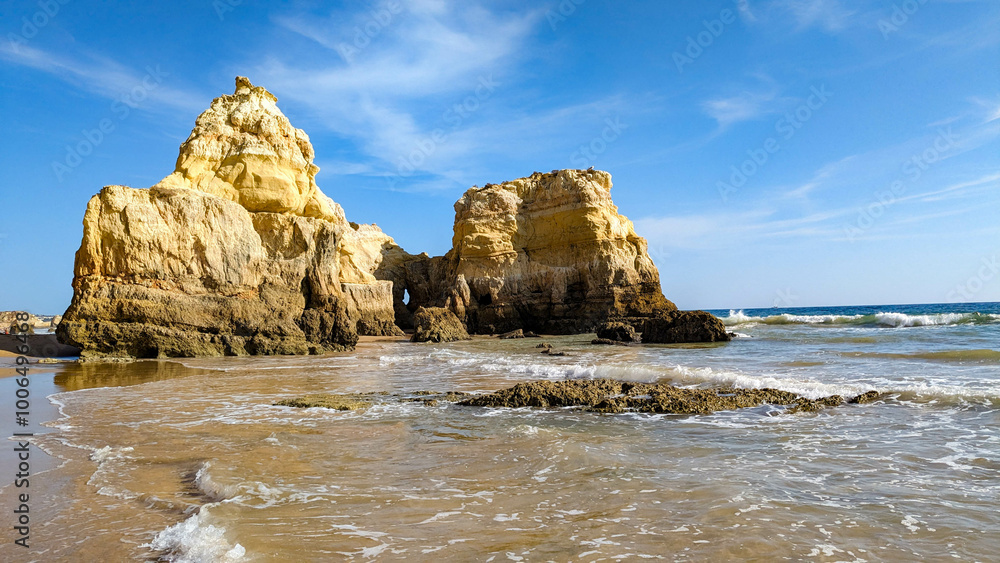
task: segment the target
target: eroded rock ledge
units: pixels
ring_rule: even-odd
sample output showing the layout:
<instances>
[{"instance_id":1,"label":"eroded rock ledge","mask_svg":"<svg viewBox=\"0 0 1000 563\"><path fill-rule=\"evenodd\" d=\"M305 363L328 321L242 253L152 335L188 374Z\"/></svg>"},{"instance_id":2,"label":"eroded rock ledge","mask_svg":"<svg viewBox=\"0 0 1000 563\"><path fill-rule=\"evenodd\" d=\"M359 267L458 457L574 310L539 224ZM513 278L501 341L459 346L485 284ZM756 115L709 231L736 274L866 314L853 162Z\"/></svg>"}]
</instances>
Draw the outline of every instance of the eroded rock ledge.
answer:
<instances>
[{"instance_id":1,"label":"eroded rock ledge","mask_svg":"<svg viewBox=\"0 0 1000 563\"><path fill-rule=\"evenodd\" d=\"M419 401L435 406L441 401L453 402L463 406L511 408L533 407L538 408L554 408L577 407L583 410L602 413L642 412L647 413L693 415L761 406L765 404L785 406L783 413L812 412L845 404L860 404L874 402L882 396L874 390L851 398L835 395L813 400L785 391L773 389L737 389L733 388L705 389L680 388L664 383L639 383L605 379L592 380L538 381L521 383L509 388L485 395L472 395L464 393L421 392L407 395L395 395L381 394L383 400ZM306 408L318 407L348 410L367 408L378 394L363 395L315 395L303 398L281 401L276 405Z\"/></svg>"}]
</instances>

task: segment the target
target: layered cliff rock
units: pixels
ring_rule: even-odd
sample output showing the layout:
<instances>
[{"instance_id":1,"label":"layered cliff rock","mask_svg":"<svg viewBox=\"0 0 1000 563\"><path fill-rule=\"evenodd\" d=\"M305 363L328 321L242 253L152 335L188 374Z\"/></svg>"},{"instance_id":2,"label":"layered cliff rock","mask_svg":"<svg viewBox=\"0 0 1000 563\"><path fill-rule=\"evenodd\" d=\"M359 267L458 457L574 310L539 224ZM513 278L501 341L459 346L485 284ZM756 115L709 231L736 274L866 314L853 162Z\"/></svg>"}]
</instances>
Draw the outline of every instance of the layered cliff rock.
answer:
<instances>
[{"instance_id":1,"label":"layered cliff rock","mask_svg":"<svg viewBox=\"0 0 1000 563\"><path fill-rule=\"evenodd\" d=\"M181 148L175 171L150 189L108 186L90 201L84 219L83 243L76 256L73 300L57 330L62 341L82 348L84 355L152 357L260 354L300 354L350 348L359 334L399 334L394 322L392 283L373 276L384 260L382 253L402 258L408 255L375 226L348 223L341 208L316 188L313 150L306 133L290 125L271 94L238 77L234 95L218 97L197 120L194 130Z\"/></svg>"},{"instance_id":2,"label":"layered cliff rock","mask_svg":"<svg viewBox=\"0 0 1000 563\"><path fill-rule=\"evenodd\" d=\"M445 306L464 319L471 333L499 333L519 328L544 333L586 333L608 318L625 319L647 317L658 311L673 311L677 308L662 295L658 272L647 252L646 241L635 233L632 223L618 212L611 199L611 174L593 170L561 170L468 190L457 203L452 250L443 258L418 260L408 263L409 283L417 287L410 293L420 301L430 295L432 303Z\"/></svg>"}]
</instances>

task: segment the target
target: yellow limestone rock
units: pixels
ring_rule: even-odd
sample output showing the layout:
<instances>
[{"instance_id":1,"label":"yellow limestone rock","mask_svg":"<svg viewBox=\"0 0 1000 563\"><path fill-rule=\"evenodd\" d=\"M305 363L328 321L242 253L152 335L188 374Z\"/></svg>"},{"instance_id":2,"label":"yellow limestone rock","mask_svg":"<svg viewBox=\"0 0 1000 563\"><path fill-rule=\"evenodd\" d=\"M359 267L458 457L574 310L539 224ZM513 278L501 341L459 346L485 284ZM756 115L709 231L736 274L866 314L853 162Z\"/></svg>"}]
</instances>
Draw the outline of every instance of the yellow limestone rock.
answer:
<instances>
[{"instance_id":1,"label":"yellow limestone rock","mask_svg":"<svg viewBox=\"0 0 1000 563\"><path fill-rule=\"evenodd\" d=\"M635 233L632 222L620 214L611 199L611 174L592 170L561 170L468 190L455 205L456 213L452 251L445 258L453 269L451 285L446 291L445 304L466 321L470 331L482 333L503 332L519 328L540 332L569 333L587 331L608 318L646 317L656 312L677 309L661 293L659 274L648 254L646 241Z\"/></svg>"},{"instance_id":2,"label":"yellow limestone rock","mask_svg":"<svg viewBox=\"0 0 1000 563\"><path fill-rule=\"evenodd\" d=\"M611 176L598 170L561 170L467 191L457 203L452 250L442 257L408 254L376 226L348 223L341 208L317 188L314 151L306 134L290 124L269 92L238 76L234 94L221 96L201 115L181 148L174 172L148 190L109 185L90 201L85 215L83 241L76 257L73 301L56 330L62 342L82 348L84 355L155 357L236 354L312 353L353 347L358 334L399 335L399 326L411 326L418 307L446 307L474 334L522 329L550 333L585 333L610 318L635 322L677 311L661 294L658 272L647 254L646 243L611 202Z\"/></svg>"},{"instance_id":3,"label":"yellow limestone rock","mask_svg":"<svg viewBox=\"0 0 1000 563\"><path fill-rule=\"evenodd\" d=\"M294 127L277 107L277 98L263 88L254 86L244 77L237 77L235 94L215 98L210 108L200 115L188 139L182 144L174 172L156 185L165 188L191 188L236 202L251 212L287 213L342 223L346 221L342 208L319 190L314 179L320 168L314 164L314 150L305 132Z\"/></svg>"},{"instance_id":4,"label":"yellow limestone rock","mask_svg":"<svg viewBox=\"0 0 1000 563\"><path fill-rule=\"evenodd\" d=\"M214 99L211 108L200 115L189 138L182 144L175 172L148 190L109 185L91 199L85 214L83 241L76 257L73 301L56 330L61 340L81 348L85 356L167 357L242 354L302 354L353 347L358 333L378 335L401 334L394 322L393 284L375 273L410 257L376 226L348 223L340 206L324 195L315 184L314 151L304 131L294 128L276 106L276 97L238 76L235 94Z\"/></svg>"}]
</instances>

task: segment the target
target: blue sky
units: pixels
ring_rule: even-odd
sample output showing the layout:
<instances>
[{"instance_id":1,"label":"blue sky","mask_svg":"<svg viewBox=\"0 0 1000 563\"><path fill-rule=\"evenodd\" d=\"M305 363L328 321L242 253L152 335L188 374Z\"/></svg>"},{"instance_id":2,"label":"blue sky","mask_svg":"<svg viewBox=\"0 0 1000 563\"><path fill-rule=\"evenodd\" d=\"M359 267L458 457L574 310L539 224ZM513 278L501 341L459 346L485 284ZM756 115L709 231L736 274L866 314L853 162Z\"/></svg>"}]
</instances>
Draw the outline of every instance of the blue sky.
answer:
<instances>
[{"instance_id":1,"label":"blue sky","mask_svg":"<svg viewBox=\"0 0 1000 563\"><path fill-rule=\"evenodd\" d=\"M357 222L375 222L411 252L444 253L450 246L454 203L467 188L561 168L597 167L614 174L613 200L647 240L666 295L683 308L725 308L1000 300L1000 3L993 1L754 0L605 2L578 0L545 3L516 1L280 2L214 0L162 2L0 1L1 138L0 310L24 308L40 313L61 313L71 300L72 266L87 200L106 184L148 188L172 171L179 145L214 96L232 92L237 74L271 90L292 123L308 132L316 149L319 186Z\"/></svg>"}]
</instances>

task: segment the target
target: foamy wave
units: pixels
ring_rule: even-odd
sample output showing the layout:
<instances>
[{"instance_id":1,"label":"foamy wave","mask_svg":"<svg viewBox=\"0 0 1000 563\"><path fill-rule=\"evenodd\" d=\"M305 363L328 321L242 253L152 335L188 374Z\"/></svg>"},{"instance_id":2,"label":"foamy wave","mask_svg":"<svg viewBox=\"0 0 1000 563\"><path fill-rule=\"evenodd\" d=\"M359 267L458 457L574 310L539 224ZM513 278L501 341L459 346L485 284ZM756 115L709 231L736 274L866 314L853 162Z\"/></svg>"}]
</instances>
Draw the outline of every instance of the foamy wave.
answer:
<instances>
[{"instance_id":1,"label":"foamy wave","mask_svg":"<svg viewBox=\"0 0 1000 563\"><path fill-rule=\"evenodd\" d=\"M787 391L811 399L817 399L833 395L839 395L849 397L856 396L872 389L872 385L822 383L808 380L779 378L765 375L749 375L737 372L725 371L717 371L710 368L695 368L683 366L677 366L671 369L677 375L673 378L675 383L684 384L700 384L707 383L718 386L725 386L744 389L760 389L767 388Z\"/></svg>"},{"instance_id":2,"label":"foamy wave","mask_svg":"<svg viewBox=\"0 0 1000 563\"><path fill-rule=\"evenodd\" d=\"M493 355L474 355L465 357L449 359L447 363L464 368L474 368L489 372L496 372L530 376L534 378L555 379L578 378L585 378L592 377L597 366L592 365L578 364L538 363L529 361L529 357L521 356L500 357Z\"/></svg>"},{"instance_id":3,"label":"foamy wave","mask_svg":"<svg viewBox=\"0 0 1000 563\"><path fill-rule=\"evenodd\" d=\"M160 532L148 546L157 551L166 552L164 558L168 561L179 563L204 563L215 562L230 563L244 560L247 551L239 544L231 545L225 538L225 528L208 523L208 507L203 507L201 511L187 519Z\"/></svg>"},{"instance_id":4,"label":"foamy wave","mask_svg":"<svg viewBox=\"0 0 1000 563\"><path fill-rule=\"evenodd\" d=\"M721 319L727 326L735 326L753 324L781 325L788 324L837 325L895 327L939 326L969 324L988 324L1000 321L1000 315L975 313L946 313L923 315L913 315L902 313L881 312L868 315L801 315L785 314L765 316L751 316L742 311L731 310L728 316Z\"/></svg>"},{"instance_id":5,"label":"foamy wave","mask_svg":"<svg viewBox=\"0 0 1000 563\"><path fill-rule=\"evenodd\" d=\"M572 379L610 379L651 383L663 381L680 386L704 386L752 389L771 388L790 392L811 399L817 399L833 395L852 397L873 390L883 393L898 395L900 400L922 402L941 400L948 402L967 401L993 403L1000 401L1000 385L968 387L901 381L886 381L863 383L844 382L840 383L823 382L800 378L763 374L752 374L706 367L673 366L629 363L592 365L584 364L519 364L499 362L493 357L493 363L484 362L475 367L489 371L523 374L533 379L542 378L553 380ZM475 358L466 358L462 363L468 367L477 362Z\"/></svg>"},{"instance_id":6,"label":"foamy wave","mask_svg":"<svg viewBox=\"0 0 1000 563\"><path fill-rule=\"evenodd\" d=\"M100 464L112 460L118 460L128 458L128 453L134 451L134 448L128 447L114 448L110 446L105 446L92 452L90 456L91 460Z\"/></svg>"},{"instance_id":7,"label":"foamy wave","mask_svg":"<svg viewBox=\"0 0 1000 563\"><path fill-rule=\"evenodd\" d=\"M136 493L120 486L118 482L122 465L132 459L128 454L135 450L131 447L123 447L117 448L106 446L101 448L93 450L89 457L93 461L97 463L97 468L88 481L88 484L98 488L97 493L103 496L125 499L138 498Z\"/></svg>"}]
</instances>

